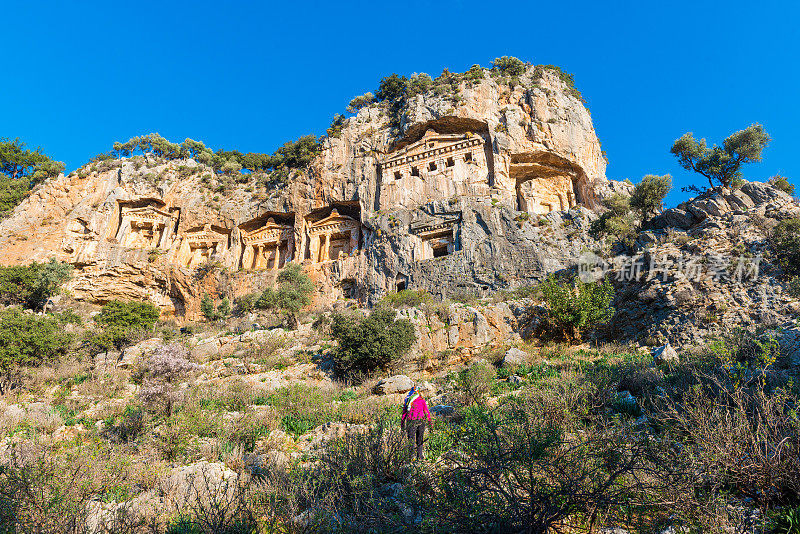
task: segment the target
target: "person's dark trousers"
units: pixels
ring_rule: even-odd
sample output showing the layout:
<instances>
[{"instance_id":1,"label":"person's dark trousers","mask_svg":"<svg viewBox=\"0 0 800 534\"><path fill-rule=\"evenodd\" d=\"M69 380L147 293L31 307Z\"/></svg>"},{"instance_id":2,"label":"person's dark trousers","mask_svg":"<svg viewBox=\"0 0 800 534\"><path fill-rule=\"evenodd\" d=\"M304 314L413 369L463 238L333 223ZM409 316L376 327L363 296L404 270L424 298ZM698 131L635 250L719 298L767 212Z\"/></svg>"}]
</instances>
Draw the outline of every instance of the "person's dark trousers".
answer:
<instances>
[{"instance_id":1,"label":"person's dark trousers","mask_svg":"<svg viewBox=\"0 0 800 534\"><path fill-rule=\"evenodd\" d=\"M423 459L424 436L426 425L426 420L422 419L423 420L411 420L406 422L406 429L408 437L412 450L412 457L415 453L416 459L420 460Z\"/></svg>"}]
</instances>

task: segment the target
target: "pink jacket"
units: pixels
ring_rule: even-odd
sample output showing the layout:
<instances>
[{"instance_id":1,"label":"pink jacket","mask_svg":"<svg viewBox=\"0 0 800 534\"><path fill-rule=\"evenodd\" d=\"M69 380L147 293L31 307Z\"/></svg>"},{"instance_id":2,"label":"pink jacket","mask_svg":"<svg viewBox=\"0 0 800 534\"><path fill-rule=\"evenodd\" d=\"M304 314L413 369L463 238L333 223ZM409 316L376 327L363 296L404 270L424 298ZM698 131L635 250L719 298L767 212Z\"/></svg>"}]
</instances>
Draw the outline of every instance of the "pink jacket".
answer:
<instances>
[{"instance_id":1,"label":"pink jacket","mask_svg":"<svg viewBox=\"0 0 800 534\"><path fill-rule=\"evenodd\" d=\"M426 402L422 396L418 396L410 405L408 411L403 413L401 418L401 422L408 420L419 420L427 417L428 421L432 423L432 418Z\"/></svg>"}]
</instances>

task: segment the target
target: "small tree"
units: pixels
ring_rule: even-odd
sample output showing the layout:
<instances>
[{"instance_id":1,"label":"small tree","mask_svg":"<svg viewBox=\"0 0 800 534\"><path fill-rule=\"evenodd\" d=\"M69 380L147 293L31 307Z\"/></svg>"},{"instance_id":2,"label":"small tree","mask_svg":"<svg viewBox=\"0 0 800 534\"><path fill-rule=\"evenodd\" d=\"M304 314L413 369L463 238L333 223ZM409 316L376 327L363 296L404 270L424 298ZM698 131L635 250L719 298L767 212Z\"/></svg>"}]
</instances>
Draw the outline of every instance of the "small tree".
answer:
<instances>
[{"instance_id":1,"label":"small tree","mask_svg":"<svg viewBox=\"0 0 800 534\"><path fill-rule=\"evenodd\" d=\"M640 220L643 222L660 212L663 207L663 201L671 188L672 180L670 174L661 176L653 175L647 175L635 186L629 202L630 207L639 212Z\"/></svg>"},{"instance_id":2,"label":"small tree","mask_svg":"<svg viewBox=\"0 0 800 534\"><path fill-rule=\"evenodd\" d=\"M256 306L260 308L281 310L285 315L291 328L296 328L298 323L296 316L300 309L310 304L314 286L310 279L302 270L301 265L294 263L289 263L279 274L277 279L278 289L267 288L256 302Z\"/></svg>"},{"instance_id":3,"label":"small tree","mask_svg":"<svg viewBox=\"0 0 800 534\"><path fill-rule=\"evenodd\" d=\"M57 319L47 316L40 316L24 313L15 307L0 311L0 394L4 393L11 387L17 384L21 370L26 366L36 366L66 353L72 337L65 332Z\"/></svg>"},{"instance_id":4,"label":"small tree","mask_svg":"<svg viewBox=\"0 0 800 534\"><path fill-rule=\"evenodd\" d=\"M608 210L597 219L591 223L589 232L597 238L606 235L610 235L618 241L625 243L631 240L635 230L637 222L631 210L630 201L630 197L617 193L603 201L603 204Z\"/></svg>"},{"instance_id":5,"label":"small tree","mask_svg":"<svg viewBox=\"0 0 800 534\"><path fill-rule=\"evenodd\" d=\"M760 161L762 157L762 152L771 139L767 133L760 124L755 123L743 130L737 131L725 139L722 147L715 145L711 148L707 147L705 139L696 140L691 132L685 134L674 142L671 153L677 157L680 165L685 169L694 171L704 176L708 179L711 188L719 186L728 187L741 178L741 164ZM690 185L687 190L699 192L699 188Z\"/></svg>"},{"instance_id":6,"label":"small tree","mask_svg":"<svg viewBox=\"0 0 800 534\"><path fill-rule=\"evenodd\" d=\"M13 304L20 304L32 309L37 309L44 305L48 299L59 292L59 287L70 278L72 270L70 265L52 259L47 263L40 264L35 262L27 266L0 267L0 303Z\"/></svg>"},{"instance_id":7,"label":"small tree","mask_svg":"<svg viewBox=\"0 0 800 534\"><path fill-rule=\"evenodd\" d=\"M493 67L505 74L511 76L521 76L525 71L526 66L524 62L515 57L509 56L503 56L499 58L496 58L492 63Z\"/></svg>"},{"instance_id":8,"label":"small tree","mask_svg":"<svg viewBox=\"0 0 800 534\"><path fill-rule=\"evenodd\" d=\"M170 417L174 403L180 398L179 382L189 373L200 368L197 364L189 361L190 351L183 345L174 343L160 346L142 362L140 362L139 374L143 383L139 395L144 405L150 407L163 407L164 415Z\"/></svg>"},{"instance_id":9,"label":"small tree","mask_svg":"<svg viewBox=\"0 0 800 534\"><path fill-rule=\"evenodd\" d=\"M95 321L101 328L100 332L90 338L90 342L98 352L110 350L112 347L120 350L131 341L136 332L152 331L160 315L158 308L147 302L125 302L114 300L104 305L100 313L95 317Z\"/></svg>"},{"instance_id":10,"label":"small tree","mask_svg":"<svg viewBox=\"0 0 800 534\"><path fill-rule=\"evenodd\" d=\"M579 341L584 334L596 326L606 322L612 317L614 310L612 303L614 296L614 290L609 281L585 283L576 278L569 282L557 279L551 275L542 283L541 288L549 307L549 318L555 328L565 335L566 339Z\"/></svg>"},{"instance_id":11,"label":"small tree","mask_svg":"<svg viewBox=\"0 0 800 534\"><path fill-rule=\"evenodd\" d=\"M470 367L461 371L458 375L457 380L457 385L463 396L465 405L477 404L484 405L491 390L492 384L497 375L497 372L494 366L485 361L481 361L474 364Z\"/></svg>"},{"instance_id":12,"label":"small tree","mask_svg":"<svg viewBox=\"0 0 800 534\"><path fill-rule=\"evenodd\" d=\"M367 317L337 314L332 317L331 333L339 344L334 357L337 372L344 376L350 376L387 368L390 363L408 352L416 340L416 336L413 325L407 319L396 319L396 311L383 307L378 307Z\"/></svg>"},{"instance_id":13,"label":"small tree","mask_svg":"<svg viewBox=\"0 0 800 534\"><path fill-rule=\"evenodd\" d=\"M27 180L31 186L41 182L48 178L56 176L64 170L64 163L56 162L41 152L41 147L33 150L27 149L25 143L18 138L14 139L2 138L0 142L0 172L13 179L22 180Z\"/></svg>"},{"instance_id":14,"label":"small tree","mask_svg":"<svg viewBox=\"0 0 800 534\"><path fill-rule=\"evenodd\" d=\"M357 113L360 109L364 108L377 101L375 96L372 92L368 92L363 95L357 96L352 99L347 106L346 111L353 114Z\"/></svg>"}]
</instances>

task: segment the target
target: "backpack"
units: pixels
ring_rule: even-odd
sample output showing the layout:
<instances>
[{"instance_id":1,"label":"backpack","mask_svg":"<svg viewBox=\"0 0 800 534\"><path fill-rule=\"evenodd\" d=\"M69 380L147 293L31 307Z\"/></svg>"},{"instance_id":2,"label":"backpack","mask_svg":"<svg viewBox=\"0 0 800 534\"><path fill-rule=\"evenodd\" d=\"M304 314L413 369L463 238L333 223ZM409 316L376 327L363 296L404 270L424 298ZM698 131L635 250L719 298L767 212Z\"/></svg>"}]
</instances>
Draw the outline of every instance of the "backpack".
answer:
<instances>
[{"instance_id":1,"label":"backpack","mask_svg":"<svg viewBox=\"0 0 800 534\"><path fill-rule=\"evenodd\" d=\"M403 408L403 414L407 414L411 405L416 399L421 396L413 389L406 397L404 401Z\"/></svg>"}]
</instances>

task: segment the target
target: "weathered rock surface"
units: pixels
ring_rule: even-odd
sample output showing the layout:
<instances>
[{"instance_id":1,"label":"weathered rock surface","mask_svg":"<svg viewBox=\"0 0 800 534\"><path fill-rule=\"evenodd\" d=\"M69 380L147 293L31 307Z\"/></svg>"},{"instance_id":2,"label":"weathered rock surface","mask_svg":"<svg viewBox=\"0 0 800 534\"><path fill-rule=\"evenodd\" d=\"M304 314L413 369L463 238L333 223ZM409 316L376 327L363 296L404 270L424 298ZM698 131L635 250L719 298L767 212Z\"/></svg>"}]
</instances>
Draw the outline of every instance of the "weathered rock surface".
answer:
<instances>
[{"instance_id":1,"label":"weathered rock surface","mask_svg":"<svg viewBox=\"0 0 800 534\"><path fill-rule=\"evenodd\" d=\"M385 395L396 393L406 393L413 387L414 383L408 376L402 375L397 375L395 376L379 380L373 390L376 394Z\"/></svg>"},{"instance_id":2,"label":"weathered rock surface","mask_svg":"<svg viewBox=\"0 0 800 534\"><path fill-rule=\"evenodd\" d=\"M153 301L167 315L196 319L202 294L237 296L272 284L278 268L290 261L301 262L319 287L318 301L329 302L348 295L368 304L399 288L426 289L441 296L463 291L477 294L539 279L546 273L571 264L592 241L585 233L602 197L630 186L605 179L605 162L588 112L554 72L544 68L539 75L532 66L514 87L488 76L478 82L461 82L457 95L427 93L414 96L394 118L386 103L370 105L346 120L338 137L324 138L321 154L307 170L295 172L287 187L269 190L242 183L212 192L203 180L212 171L190 159L166 162L150 155L145 163L129 158L89 166L41 185L0 225L0 263L17 264L54 257L72 263L76 272L68 287L74 298L100 304L112 299Z\"/></svg>"},{"instance_id":3,"label":"weathered rock surface","mask_svg":"<svg viewBox=\"0 0 800 534\"><path fill-rule=\"evenodd\" d=\"M720 189L709 191L653 219L652 238L636 257L617 257L623 262L610 268L609 273L617 288L615 307L617 311L606 337L617 340L637 340L652 345L661 345L668 342L677 347L700 345L730 325L778 327L793 326L797 312L797 301L784 289L783 272L774 262L768 231L781 220L800 216L800 205L785 193L763 183L746 182L736 190ZM634 279L634 260L638 262L639 276ZM683 217L691 217L691 224L687 225Z\"/></svg>"}]
</instances>

